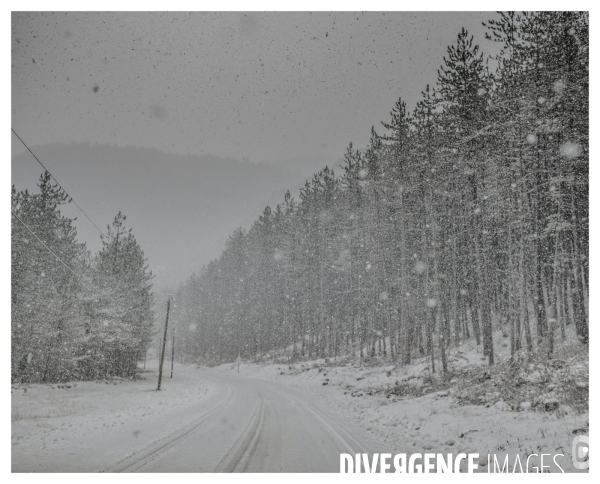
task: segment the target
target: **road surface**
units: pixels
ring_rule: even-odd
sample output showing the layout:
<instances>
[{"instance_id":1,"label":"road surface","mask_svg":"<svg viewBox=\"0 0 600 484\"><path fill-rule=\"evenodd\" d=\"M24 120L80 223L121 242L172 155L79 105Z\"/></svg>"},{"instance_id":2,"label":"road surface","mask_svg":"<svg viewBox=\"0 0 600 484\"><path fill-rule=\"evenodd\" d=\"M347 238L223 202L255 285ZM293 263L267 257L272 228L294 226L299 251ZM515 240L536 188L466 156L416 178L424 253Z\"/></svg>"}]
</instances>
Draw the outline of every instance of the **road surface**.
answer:
<instances>
[{"instance_id":1,"label":"road surface","mask_svg":"<svg viewBox=\"0 0 600 484\"><path fill-rule=\"evenodd\" d=\"M380 451L384 448L373 449L376 443L353 425L336 417L326 409L297 392L271 382L263 382L234 375L208 371L201 373L219 389L198 408L198 417L187 426L105 469L106 472L339 472L340 453L358 453Z\"/></svg>"},{"instance_id":2,"label":"road surface","mask_svg":"<svg viewBox=\"0 0 600 484\"><path fill-rule=\"evenodd\" d=\"M177 398L177 393L169 394L169 381L165 382L165 391L158 395L148 387L144 391L163 399L162 409L149 420L135 419L123 425L91 424L86 431L76 431L75 426L60 424L66 429L58 436L13 447L12 472L300 472L339 472L340 453L359 453L390 452L386 445L377 442L365 432L306 394L277 383L261 381L216 369L185 371L184 377L191 380L179 384L202 383L211 391L182 405L167 410L166 404ZM145 412L140 405L140 410L132 408L139 416Z\"/></svg>"},{"instance_id":3,"label":"road surface","mask_svg":"<svg viewBox=\"0 0 600 484\"><path fill-rule=\"evenodd\" d=\"M380 451L384 448L373 449L377 444L360 430L299 393L272 382L264 382L211 370L201 373L219 389L198 408L198 417L187 426L161 439L103 470L107 472L339 472L340 453L358 453Z\"/></svg>"}]
</instances>

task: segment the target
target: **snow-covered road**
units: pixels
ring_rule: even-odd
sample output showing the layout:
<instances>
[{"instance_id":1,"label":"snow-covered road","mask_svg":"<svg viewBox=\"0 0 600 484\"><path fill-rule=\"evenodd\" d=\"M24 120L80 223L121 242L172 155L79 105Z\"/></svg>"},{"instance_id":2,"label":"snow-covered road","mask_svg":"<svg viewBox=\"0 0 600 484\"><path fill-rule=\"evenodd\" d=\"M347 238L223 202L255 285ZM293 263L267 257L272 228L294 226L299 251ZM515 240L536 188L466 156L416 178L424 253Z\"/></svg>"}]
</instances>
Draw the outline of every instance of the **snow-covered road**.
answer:
<instances>
[{"instance_id":1,"label":"snow-covered road","mask_svg":"<svg viewBox=\"0 0 600 484\"><path fill-rule=\"evenodd\" d=\"M430 393L419 397L391 397L375 390L388 387L398 380L427 373L423 363L403 367L385 366L327 365L326 360L294 364L241 364L240 373L230 364L210 369L177 364L174 378L164 378L162 391L156 392L156 362L151 363L138 380L82 382L66 385L38 384L12 385L12 472L339 472L339 453L411 453L415 452L478 453L483 462L477 472L488 472L487 454L497 455L501 462L508 455L512 466L517 456L533 456L529 467L538 466L536 454L566 454L559 462L566 472L574 472L571 462L571 444L574 434L587 433L589 414L505 410L502 405L459 405L453 395L455 390Z\"/></svg>"},{"instance_id":2,"label":"snow-covered road","mask_svg":"<svg viewBox=\"0 0 600 484\"><path fill-rule=\"evenodd\" d=\"M241 375L214 370L197 370L188 368L179 372L185 379L201 381L205 392L197 392L198 398L182 398L183 404L172 405L172 400L181 397L171 380L165 382L166 391L161 396L170 395L168 400L155 401L152 409L161 408L146 419L129 418L125 425L111 425L108 413L105 417L106 424L92 428L84 424L80 430L64 431L68 444L63 443L64 437L45 444L43 449L37 450L36 441L13 447L13 472L18 471L191 472L339 472L340 453L383 452L390 446L375 441L367 433L340 417L309 397L275 382L258 381ZM150 389L139 388L151 400Z\"/></svg>"},{"instance_id":3,"label":"snow-covered road","mask_svg":"<svg viewBox=\"0 0 600 484\"><path fill-rule=\"evenodd\" d=\"M267 383L227 374L207 371L201 374L212 382L218 390L198 408L198 417L187 426L157 441L120 462L105 469L106 471L179 472L339 472L339 453L368 452L374 444L359 430L347 422L339 420L324 409L297 393L274 383Z\"/></svg>"}]
</instances>

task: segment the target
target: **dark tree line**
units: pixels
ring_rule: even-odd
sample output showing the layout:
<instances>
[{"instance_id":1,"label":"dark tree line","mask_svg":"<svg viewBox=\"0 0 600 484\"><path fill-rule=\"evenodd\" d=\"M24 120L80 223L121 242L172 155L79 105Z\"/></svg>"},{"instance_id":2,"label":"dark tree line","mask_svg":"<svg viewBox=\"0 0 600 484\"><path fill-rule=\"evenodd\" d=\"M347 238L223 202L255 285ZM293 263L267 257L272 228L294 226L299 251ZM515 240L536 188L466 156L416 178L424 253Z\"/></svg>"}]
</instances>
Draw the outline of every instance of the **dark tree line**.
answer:
<instances>
[{"instance_id":1,"label":"dark tree line","mask_svg":"<svg viewBox=\"0 0 600 484\"><path fill-rule=\"evenodd\" d=\"M18 192L12 187L11 252L11 381L16 382L48 382L102 378L109 376L132 377L136 372L138 363L144 356L152 340L154 330L153 295L145 257L131 232L124 227L125 216L119 213L103 238L103 248L92 256L84 244L77 241L73 220L61 214L61 207L70 201L63 190L51 182L51 176L46 172L39 180L40 193Z\"/></svg>"},{"instance_id":2,"label":"dark tree line","mask_svg":"<svg viewBox=\"0 0 600 484\"><path fill-rule=\"evenodd\" d=\"M515 14L509 11L488 22L488 39L501 43L502 51L490 64L464 28L447 51L435 87L427 87L415 110L409 114L402 99L396 103L380 134L373 129L368 147L362 151L348 148L340 175L325 167L305 184L297 202L288 195L273 211L269 206L247 232L239 228L231 235L221 257L190 278L177 292L174 318L185 357L217 362L263 355L284 349L291 358L332 356L351 353L360 357L386 356L409 363L414 355L430 355L433 368L438 360L446 371L446 347L474 337L492 365L494 361L493 331L501 330L510 340L510 352L537 347L552 353L557 338L564 339L570 325L584 345L588 343L588 222L589 16L582 12L544 12Z\"/></svg>"}]
</instances>

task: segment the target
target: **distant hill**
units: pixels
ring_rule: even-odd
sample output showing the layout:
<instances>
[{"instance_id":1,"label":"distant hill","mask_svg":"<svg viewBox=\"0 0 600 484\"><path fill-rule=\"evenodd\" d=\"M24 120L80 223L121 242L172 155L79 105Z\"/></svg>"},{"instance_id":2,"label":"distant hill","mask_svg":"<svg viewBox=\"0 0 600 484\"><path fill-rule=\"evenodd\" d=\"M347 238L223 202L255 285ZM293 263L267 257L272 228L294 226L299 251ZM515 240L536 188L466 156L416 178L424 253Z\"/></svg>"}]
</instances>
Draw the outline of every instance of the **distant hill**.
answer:
<instances>
[{"instance_id":1,"label":"distant hill","mask_svg":"<svg viewBox=\"0 0 600 484\"><path fill-rule=\"evenodd\" d=\"M186 278L192 272L219 255L229 234L238 226L248 227L259 215L267 204L273 205L279 202L288 188L294 191L303 184L304 177L271 166L207 155L199 156L186 156L165 153L153 149L83 144L56 144L32 147L34 152L92 219L103 230L120 209L127 215L127 220L150 260L151 267L157 275L155 282L158 287L176 284ZM12 156L12 182L18 190L26 188L36 190L35 184L42 170L28 152ZM70 216L78 216L77 226L80 240L85 240L94 252L101 246L99 235L95 228L73 206L64 211Z\"/></svg>"}]
</instances>

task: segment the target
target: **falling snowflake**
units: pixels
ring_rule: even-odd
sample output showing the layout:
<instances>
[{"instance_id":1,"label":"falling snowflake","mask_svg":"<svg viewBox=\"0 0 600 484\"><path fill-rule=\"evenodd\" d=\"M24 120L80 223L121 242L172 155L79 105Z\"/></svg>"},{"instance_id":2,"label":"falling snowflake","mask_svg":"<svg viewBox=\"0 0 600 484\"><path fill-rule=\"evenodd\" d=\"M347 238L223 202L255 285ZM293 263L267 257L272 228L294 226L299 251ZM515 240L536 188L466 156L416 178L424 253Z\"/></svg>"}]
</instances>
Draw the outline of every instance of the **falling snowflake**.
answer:
<instances>
[{"instance_id":1,"label":"falling snowflake","mask_svg":"<svg viewBox=\"0 0 600 484\"><path fill-rule=\"evenodd\" d=\"M569 142L564 142L560 147L560 155L566 158L571 159L578 157L580 153L580 147L577 143Z\"/></svg>"},{"instance_id":2,"label":"falling snowflake","mask_svg":"<svg viewBox=\"0 0 600 484\"><path fill-rule=\"evenodd\" d=\"M414 267L414 271L418 274L422 274L425 271L426 267L424 263L422 262L417 262Z\"/></svg>"},{"instance_id":3,"label":"falling snowflake","mask_svg":"<svg viewBox=\"0 0 600 484\"><path fill-rule=\"evenodd\" d=\"M565 88L565 83L561 80L556 80L558 81L554 82L553 87L554 92L558 94L562 92Z\"/></svg>"}]
</instances>

